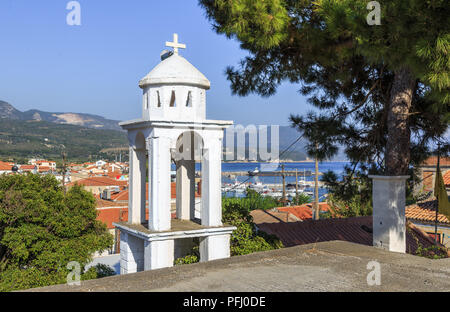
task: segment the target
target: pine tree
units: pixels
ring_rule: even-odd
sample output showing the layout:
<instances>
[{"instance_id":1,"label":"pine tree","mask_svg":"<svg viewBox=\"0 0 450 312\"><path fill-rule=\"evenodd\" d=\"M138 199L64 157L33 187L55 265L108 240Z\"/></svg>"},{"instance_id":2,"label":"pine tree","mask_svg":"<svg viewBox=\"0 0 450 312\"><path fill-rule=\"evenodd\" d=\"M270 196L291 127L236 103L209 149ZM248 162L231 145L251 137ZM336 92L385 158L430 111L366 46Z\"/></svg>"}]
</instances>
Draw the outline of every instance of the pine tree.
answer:
<instances>
[{"instance_id":1,"label":"pine tree","mask_svg":"<svg viewBox=\"0 0 450 312\"><path fill-rule=\"evenodd\" d=\"M368 25L367 18L369 1L355 0L319 0L315 1L297 0L200 0L200 5L204 8L216 31L241 42L241 47L250 52L237 69L229 66L227 73L233 93L244 96L254 92L263 96L272 96L283 81L301 84L301 93L309 96L309 102L320 109L320 113L310 113L306 116L291 115L292 125L304 132L309 141L319 143L318 150L313 142L308 147L309 154L321 159L328 158L337 152L337 146L342 144L349 159L355 163L368 163L389 175L407 175L409 165L422 161L429 153L428 146L431 141L441 138L447 129L450 118L450 57L450 6L446 0L386 0L381 2L381 25Z\"/></svg>"}]
</instances>

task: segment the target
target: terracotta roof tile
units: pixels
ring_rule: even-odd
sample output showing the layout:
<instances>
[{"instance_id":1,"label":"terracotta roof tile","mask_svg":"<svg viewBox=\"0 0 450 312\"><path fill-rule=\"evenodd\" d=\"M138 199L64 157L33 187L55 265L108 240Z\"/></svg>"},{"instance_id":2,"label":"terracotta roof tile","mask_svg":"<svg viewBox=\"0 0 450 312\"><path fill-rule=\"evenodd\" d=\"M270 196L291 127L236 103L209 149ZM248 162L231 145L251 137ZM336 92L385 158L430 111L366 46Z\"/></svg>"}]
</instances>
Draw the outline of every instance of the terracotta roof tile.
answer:
<instances>
[{"instance_id":1,"label":"terracotta roof tile","mask_svg":"<svg viewBox=\"0 0 450 312\"><path fill-rule=\"evenodd\" d=\"M39 166L38 168L38 172L44 172L51 171L52 169L51 167L47 166Z\"/></svg>"},{"instance_id":2,"label":"terracotta roof tile","mask_svg":"<svg viewBox=\"0 0 450 312\"><path fill-rule=\"evenodd\" d=\"M116 201L128 201L129 197L129 189L127 189L111 195L111 200ZM175 199L176 197L176 184L175 182L171 182L171 199ZM149 198L148 183L146 183L146 199L148 202ZM198 193L195 193L195 197L199 197L202 196Z\"/></svg>"},{"instance_id":3,"label":"terracotta roof tile","mask_svg":"<svg viewBox=\"0 0 450 312\"><path fill-rule=\"evenodd\" d=\"M114 207L119 207L123 208L124 207L128 208L128 203L119 203L107 200L104 200L97 197L96 200L96 208Z\"/></svg>"},{"instance_id":4,"label":"terracotta roof tile","mask_svg":"<svg viewBox=\"0 0 450 312\"><path fill-rule=\"evenodd\" d=\"M429 200L415 204L407 206L405 209L405 215L407 219L429 222L435 222L436 214L436 199L431 199L433 200ZM438 213L438 222L445 224L450 224L450 220L445 215Z\"/></svg>"},{"instance_id":5,"label":"terracotta roof tile","mask_svg":"<svg viewBox=\"0 0 450 312\"><path fill-rule=\"evenodd\" d=\"M0 171L11 171L12 167L14 166L9 163L4 162L0 161Z\"/></svg>"},{"instance_id":6,"label":"terracotta roof tile","mask_svg":"<svg viewBox=\"0 0 450 312\"><path fill-rule=\"evenodd\" d=\"M291 206L281 207L275 208L279 211L288 212L294 215L301 220L313 219L312 218L312 210L313 204L311 203L310 203L298 206ZM324 202L319 203L319 205L320 211L329 211L329 207L328 203Z\"/></svg>"},{"instance_id":7,"label":"terracotta roof tile","mask_svg":"<svg viewBox=\"0 0 450 312\"><path fill-rule=\"evenodd\" d=\"M436 166L437 164L437 156L431 156L424 161L423 165L432 166ZM440 160L440 165L443 166L449 166L450 164L450 157L441 157Z\"/></svg>"},{"instance_id":8,"label":"terracotta roof tile","mask_svg":"<svg viewBox=\"0 0 450 312\"><path fill-rule=\"evenodd\" d=\"M448 170L448 172L447 170L443 176L444 183L446 187L450 187L450 170Z\"/></svg>"}]
</instances>

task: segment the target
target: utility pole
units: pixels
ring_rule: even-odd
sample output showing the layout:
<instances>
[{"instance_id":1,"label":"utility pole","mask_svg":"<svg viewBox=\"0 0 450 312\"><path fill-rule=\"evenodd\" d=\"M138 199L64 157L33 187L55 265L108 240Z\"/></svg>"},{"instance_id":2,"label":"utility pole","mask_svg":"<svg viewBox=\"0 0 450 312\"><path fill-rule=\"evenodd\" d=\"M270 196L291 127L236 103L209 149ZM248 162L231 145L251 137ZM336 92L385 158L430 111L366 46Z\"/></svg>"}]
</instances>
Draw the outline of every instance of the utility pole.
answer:
<instances>
[{"instance_id":1,"label":"utility pole","mask_svg":"<svg viewBox=\"0 0 450 312\"><path fill-rule=\"evenodd\" d=\"M120 232L116 226L115 231L115 251L116 253L120 252ZM122 218L123 211L121 207L119 210L119 222L122 222L123 220L123 216Z\"/></svg>"},{"instance_id":2,"label":"utility pole","mask_svg":"<svg viewBox=\"0 0 450 312\"><path fill-rule=\"evenodd\" d=\"M296 169L296 197L298 197L298 169Z\"/></svg>"},{"instance_id":3,"label":"utility pole","mask_svg":"<svg viewBox=\"0 0 450 312\"><path fill-rule=\"evenodd\" d=\"M317 154L315 157L315 188L314 195L315 193L314 208L315 211L314 216L314 220L319 220L319 184L318 177L319 173L318 166L318 159ZM317 153L318 148L318 144L316 142L316 153Z\"/></svg>"},{"instance_id":4,"label":"utility pole","mask_svg":"<svg viewBox=\"0 0 450 312\"><path fill-rule=\"evenodd\" d=\"M436 246L438 242L438 229L437 231L438 225L438 220L439 200L439 192L440 191L436 192L436 196L435 221L435 242ZM436 177L438 177L440 169L440 143L438 143L437 160L437 164ZM440 180L441 179L436 179L436 181L439 181L438 183L440 183ZM438 186L435 185L435 190ZM440 190L440 184L439 186L438 190Z\"/></svg>"},{"instance_id":5,"label":"utility pole","mask_svg":"<svg viewBox=\"0 0 450 312\"><path fill-rule=\"evenodd\" d=\"M63 163L62 174L62 182L64 194L66 194L65 180L66 174L66 155L65 150L63 147L62 156Z\"/></svg>"},{"instance_id":6,"label":"utility pole","mask_svg":"<svg viewBox=\"0 0 450 312\"><path fill-rule=\"evenodd\" d=\"M282 184L283 200L283 204L286 204L286 194L285 183L285 179L284 164L282 164Z\"/></svg>"}]
</instances>

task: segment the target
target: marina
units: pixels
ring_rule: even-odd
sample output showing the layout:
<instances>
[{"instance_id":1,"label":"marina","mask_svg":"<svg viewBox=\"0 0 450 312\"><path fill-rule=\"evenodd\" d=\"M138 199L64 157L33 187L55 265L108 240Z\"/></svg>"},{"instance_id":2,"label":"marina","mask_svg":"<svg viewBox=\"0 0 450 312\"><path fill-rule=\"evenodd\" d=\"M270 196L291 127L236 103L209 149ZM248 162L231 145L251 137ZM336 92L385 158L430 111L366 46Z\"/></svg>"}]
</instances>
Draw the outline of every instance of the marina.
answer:
<instances>
[{"instance_id":1,"label":"marina","mask_svg":"<svg viewBox=\"0 0 450 312\"><path fill-rule=\"evenodd\" d=\"M302 194L309 196L312 200L314 196L314 183L315 173L305 167L315 164L304 163L297 163L281 164L276 168L279 170L265 171L258 169L265 166L263 164L254 168L254 164L246 164L246 170L235 170L228 164L230 170L223 170L222 175L222 195L228 197L245 197L247 189L253 190L264 196L269 196L280 199L284 196L287 201L290 201L297 196ZM319 180L319 200L323 201L326 198L328 191L324 183ZM342 164L338 170L331 170L339 174L343 172ZM328 170L319 171L319 176L323 175L323 172L331 169L329 165L325 167ZM245 165L241 164L236 167L244 166Z\"/></svg>"},{"instance_id":2,"label":"marina","mask_svg":"<svg viewBox=\"0 0 450 312\"><path fill-rule=\"evenodd\" d=\"M295 162L277 163L274 167L274 163L236 162L222 162L222 196L227 197L245 197L247 188L254 190L263 196L269 196L279 198L283 197L283 175L285 184L286 200L292 200L297 194L304 194L314 198L314 162ZM319 162L319 200L323 201L327 197L328 190L320 178L326 171L331 171L340 177L344 172L344 168L347 162ZM196 176L201 179L201 164L196 162ZM173 171L173 178L175 178L175 171ZM284 164L284 174L282 169ZM298 191L296 192L296 182Z\"/></svg>"}]
</instances>

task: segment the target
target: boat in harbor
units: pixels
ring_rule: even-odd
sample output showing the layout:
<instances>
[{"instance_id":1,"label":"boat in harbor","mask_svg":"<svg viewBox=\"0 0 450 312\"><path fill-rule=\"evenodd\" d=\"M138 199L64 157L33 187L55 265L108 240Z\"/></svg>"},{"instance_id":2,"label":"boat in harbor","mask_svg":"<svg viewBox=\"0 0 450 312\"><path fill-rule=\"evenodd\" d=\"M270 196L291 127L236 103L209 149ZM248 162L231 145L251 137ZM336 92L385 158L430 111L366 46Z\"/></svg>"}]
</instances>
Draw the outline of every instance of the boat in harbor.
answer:
<instances>
[{"instance_id":1,"label":"boat in harbor","mask_svg":"<svg viewBox=\"0 0 450 312\"><path fill-rule=\"evenodd\" d=\"M249 176L254 176L258 174L259 172L259 170L256 166L254 170L249 170L248 173Z\"/></svg>"}]
</instances>

